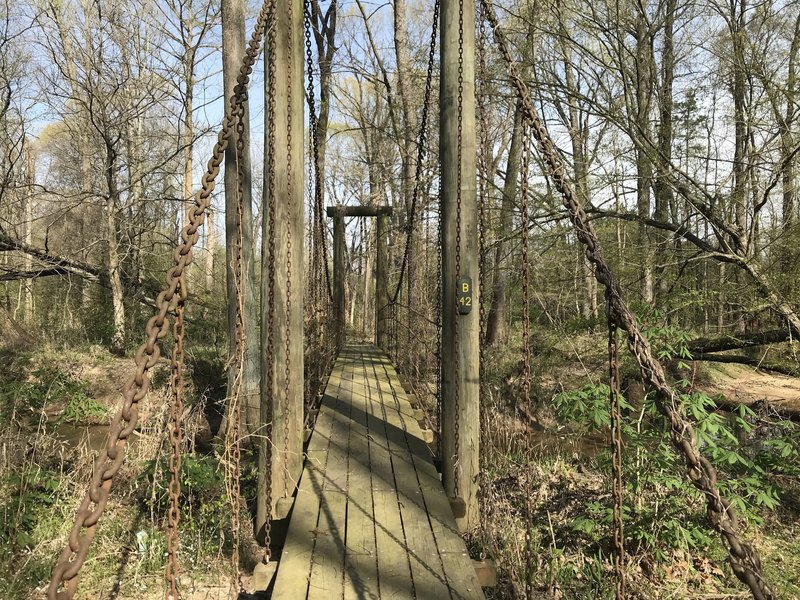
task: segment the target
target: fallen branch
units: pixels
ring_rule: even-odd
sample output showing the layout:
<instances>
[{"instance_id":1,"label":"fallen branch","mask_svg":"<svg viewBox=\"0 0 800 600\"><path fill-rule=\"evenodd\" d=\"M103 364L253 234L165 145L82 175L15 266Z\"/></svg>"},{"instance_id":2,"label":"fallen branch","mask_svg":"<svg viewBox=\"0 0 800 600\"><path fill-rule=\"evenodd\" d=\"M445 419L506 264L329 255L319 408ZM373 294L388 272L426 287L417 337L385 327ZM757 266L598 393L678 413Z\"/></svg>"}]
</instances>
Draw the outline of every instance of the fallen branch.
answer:
<instances>
[{"instance_id":1,"label":"fallen branch","mask_svg":"<svg viewBox=\"0 0 800 600\"><path fill-rule=\"evenodd\" d=\"M791 335L789 329L782 329L755 333L746 333L738 335L729 335L713 338L699 338L692 341L687 344L688 349L692 355L754 347L768 344L785 342L791 340Z\"/></svg>"}]
</instances>

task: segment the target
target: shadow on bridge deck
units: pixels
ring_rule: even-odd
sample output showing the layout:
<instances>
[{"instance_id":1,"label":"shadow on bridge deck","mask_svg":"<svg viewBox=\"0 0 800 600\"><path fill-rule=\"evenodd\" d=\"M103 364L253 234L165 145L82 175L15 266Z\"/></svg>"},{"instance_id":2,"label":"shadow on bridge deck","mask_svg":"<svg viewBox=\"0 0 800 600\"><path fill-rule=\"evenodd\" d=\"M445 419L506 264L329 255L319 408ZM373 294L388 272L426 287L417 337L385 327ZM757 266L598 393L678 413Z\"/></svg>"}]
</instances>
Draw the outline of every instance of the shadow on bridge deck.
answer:
<instances>
[{"instance_id":1,"label":"shadow on bridge deck","mask_svg":"<svg viewBox=\"0 0 800 600\"><path fill-rule=\"evenodd\" d=\"M350 345L341 353L333 369L306 454L305 465L271 596L276 599L373 599L464 600L484 597L466 548L458 531L431 455L408 400L387 357L371 345Z\"/></svg>"}]
</instances>

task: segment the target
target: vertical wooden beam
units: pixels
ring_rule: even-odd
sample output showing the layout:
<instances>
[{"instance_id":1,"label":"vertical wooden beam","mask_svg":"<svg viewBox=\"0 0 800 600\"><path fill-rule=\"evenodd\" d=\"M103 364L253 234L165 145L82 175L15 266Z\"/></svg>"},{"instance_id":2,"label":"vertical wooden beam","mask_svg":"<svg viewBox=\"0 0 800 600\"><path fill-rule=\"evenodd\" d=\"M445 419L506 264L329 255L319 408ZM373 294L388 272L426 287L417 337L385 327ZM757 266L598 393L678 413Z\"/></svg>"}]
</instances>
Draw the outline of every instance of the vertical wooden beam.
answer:
<instances>
[{"instance_id":1,"label":"vertical wooden beam","mask_svg":"<svg viewBox=\"0 0 800 600\"><path fill-rule=\"evenodd\" d=\"M479 299L476 284L478 280L478 248L476 182L474 66L475 49L474 0L441 0L441 20L440 150L442 189L443 250L442 271L442 399L443 409L442 438L443 484L449 497L464 500L459 510L455 510L459 528L466 529L478 524L477 480L479 465ZM467 314L459 314L457 308L457 278L466 276L472 278L471 311ZM458 142L459 123L461 128L460 251L457 246L458 166L459 153ZM461 110L459 116L459 37L462 41ZM460 255L457 274L457 251Z\"/></svg>"},{"instance_id":2,"label":"vertical wooden beam","mask_svg":"<svg viewBox=\"0 0 800 600\"><path fill-rule=\"evenodd\" d=\"M345 342L345 316L346 312L345 299L345 232L344 211L337 207L333 214L334 229L333 234L334 255L333 260L335 331L337 350L341 352Z\"/></svg>"},{"instance_id":3,"label":"vertical wooden beam","mask_svg":"<svg viewBox=\"0 0 800 600\"><path fill-rule=\"evenodd\" d=\"M377 257L376 264L376 292L375 305L376 317L375 321L376 337L376 343L378 347L385 350L388 342L388 305L387 276L388 260L387 249L388 215L381 212L377 215L376 248Z\"/></svg>"},{"instance_id":4,"label":"vertical wooden beam","mask_svg":"<svg viewBox=\"0 0 800 600\"><path fill-rule=\"evenodd\" d=\"M274 78L275 97L275 144L270 163L274 169L274 198L268 198L267 202L275 202L275 282L272 297L274 304L274 343L272 365L264 364L263 369L272 369L273 390L264 389L262 400L272 401L272 468L271 473L272 505L269 511L273 519L284 519L302 470L304 367L303 361L304 245L304 180L303 157L304 133L303 110L304 89L303 70L303 5L301 0L289 0L284 3L277 3L274 8L275 38L275 72L266 75ZM266 507L260 508L255 529L259 532L264 524ZM265 301L263 311L270 310Z\"/></svg>"}]
</instances>

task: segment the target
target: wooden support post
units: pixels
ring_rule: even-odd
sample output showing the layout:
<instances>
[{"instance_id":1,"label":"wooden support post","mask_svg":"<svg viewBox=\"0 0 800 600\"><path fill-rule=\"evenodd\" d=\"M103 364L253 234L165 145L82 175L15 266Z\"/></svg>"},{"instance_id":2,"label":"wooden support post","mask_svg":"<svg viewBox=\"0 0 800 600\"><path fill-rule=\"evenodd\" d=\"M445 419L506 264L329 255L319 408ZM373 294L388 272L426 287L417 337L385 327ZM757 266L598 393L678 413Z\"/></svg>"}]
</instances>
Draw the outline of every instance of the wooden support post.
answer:
<instances>
[{"instance_id":1,"label":"wooden support post","mask_svg":"<svg viewBox=\"0 0 800 600\"><path fill-rule=\"evenodd\" d=\"M266 363L266 348L262 351L262 419L271 400L272 422L272 468L271 472L272 506L266 508L262 491L264 486L259 484L259 500L257 504L256 532L259 539L267 518L281 518L291 500L302 471L304 377L303 340L304 267L303 260L304 231L303 104L304 97L303 76L304 47L303 24L303 5L301 0L289 0L275 6L275 73L268 73L266 77L274 77L275 103L274 124L275 135L274 154L264 168L273 167L275 176L274 198L265 198L265 202L275 202L275 282L272 296L274 304L274 344L271 364ZM270 310L262 286L262 313ZM266 374L271 369L273 389L266 389ZM259 473L259 479L266 479L266 473ZM288 21L290 2L292 21ZM266 444L261 444L262 455Z\"/></svg>"},{"instance_id":2,"label":"wooden support post","mask_svg":"<svg viewBox=\"0 0 800 600\"><path fill-rule=\"evenodd\" d=\"M376 272L376 296L375 300L376 320L376 345L386 351L388 342L388 303L387 278L388 259L387 250L388 217L387 213L379 213L377 217L376 245L377 249Z\"/></svg>"},{"instance_id":3,"label":"wooden support post","mask_svg":"<svg viewBox=\"0 0 800 600\"><path fill-rule=\"evenodd\" d=\"M485 559L481 560L473 560L473 565L475 569L478 580L483 588L497 586L497 570L495 562L489 559Z\"/></svg>"},{"instance_id":4,"label":"wooden support post","mask_svg":"<svg viewBox=\"0 0 800 600\"><path fill-rule=\"evenodd\" d=\"M345 320L346 316L345 295L345 234L344 211L340 209L333 211L334 228L333 233L333 249L334 311L335 336L337 351L341 351L345 344Z\"/></svg>"},{"instance_id":5,"label":"wooden support post","mask_svg":"<svg viewBox=\"0 0 800 600\"><path fill-rule=\"evenodd\" d=\"M479 299L476 284L478 280L478 246L476 184L474 65L475 47L474 0L441 0L441 20L440 146L443 233L442 288L442 401L443 407L442 436L443 484L453 506L458 526L463 530L478 525L479 509L477 500L479 465ZM472 279L467 300L461 303L462 308L470 305L469 313L457 310L457 287L465 276ZM457 231L458 190L459 128L461 132L460 236ZM461 112L459 116L459 35L463 41ZM460 237L459 269L456 273L457 241Z\"/></svg>"}]
</instances>

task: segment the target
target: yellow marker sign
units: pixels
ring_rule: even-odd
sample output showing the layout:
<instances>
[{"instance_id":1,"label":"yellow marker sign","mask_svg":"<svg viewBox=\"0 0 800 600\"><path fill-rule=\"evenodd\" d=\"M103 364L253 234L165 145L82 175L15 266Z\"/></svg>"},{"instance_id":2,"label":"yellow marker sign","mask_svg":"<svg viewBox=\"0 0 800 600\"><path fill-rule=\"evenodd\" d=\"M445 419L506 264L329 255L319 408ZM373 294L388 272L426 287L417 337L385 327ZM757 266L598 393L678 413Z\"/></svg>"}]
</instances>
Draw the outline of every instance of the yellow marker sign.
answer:
<instances>
[{"instance_id":1,"label":"yellow marker sign","mask_svg":"<svg viewBox=\"0 0 800 600\"><path fill-rule=\"evenodd\" d=\"M463 276L459 278L457 288L457 297L458 313L462 315L469 314L471 310L473 301L472 296L472 279L468 276Z\"/></svg>"}]
</instances>

